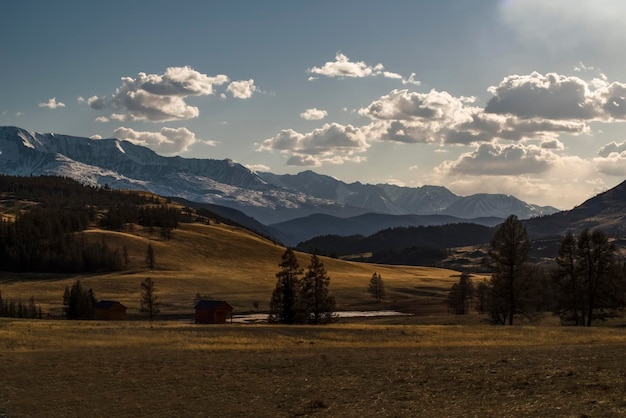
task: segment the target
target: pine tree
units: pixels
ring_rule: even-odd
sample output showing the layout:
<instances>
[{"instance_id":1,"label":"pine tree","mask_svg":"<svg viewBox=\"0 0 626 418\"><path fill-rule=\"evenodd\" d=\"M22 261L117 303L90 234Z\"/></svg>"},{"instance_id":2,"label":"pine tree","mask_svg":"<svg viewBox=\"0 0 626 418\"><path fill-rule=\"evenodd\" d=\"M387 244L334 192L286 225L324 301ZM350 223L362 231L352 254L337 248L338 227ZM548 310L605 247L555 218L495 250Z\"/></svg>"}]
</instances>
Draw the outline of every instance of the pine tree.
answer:
<instances>
[{"instance_id":1,"label":"pine tree","mask_svg":"<svg viewBox=\"0 0 626 418\"><path fill-rule=\"evenodd\" d=\"M333 314L335 307L335 301L334 297L329 295L330 278L321 260L314 254L313 254L307 271L303 278L299 287L298 306L298 311L301 321L299 322L309 322L313 324L319 324L328 323L333 320Z\"/></svg>"},{"instance_id":2,"label":"pine tree","mask_svg":"<svg viewBox=\"0 0 626 418\"><path fill-rule=\"evenodd\" d=\"M375 298L377 303L380 303L385 296L385 292L384 283L381 275L375 272L372 276L368 288L368 292Z\"/></svg>"},{"instance_id":3,"label":"pine tree","mask_svg":"<svg viewBox=\"0 0 626 418\"><path fill-rule=\"evenodd\" d=\"M269 322L275 322L289 324L297 323L298 315L296 307L296 301L300 277L303 271L300 267L296 258L295 254L291 248L287 248L282 257L282 261L278 266L282 269L276 273L277 282L270 301L270 313L268 319Z\"/></svg>"},{"instance_id":4,"label":"pine tree","mask_svg":"<svg viewBox=\"0 0 626 418\"><path fill-rule=\"evenodd\" d=\"M65 307L66 318L70 320L81 319L89 319L93 318L95 311L94 307L96 302L95 294L91 288L85 290L82 286L79 279L72 286L71 288L66 287L63 298L63 303Z\"/></svg>"},{"instance_id":5,"label":"pine tree","mask_svg":"<svg viewBox=\"0 0 626 418\"><path fill-rule=\"evenodd\" d=\"M529 296L533 289L534 284L532 275L527 262L530 249L530 242L525 228L515 215L510 215L496 230L490 244L489 257L493 271L490 287L491 291L490 306L490 312L491 318L494 323L513 325L515 316L529 316L532 312L531 302Z\"/></svg>"}]
</instances>

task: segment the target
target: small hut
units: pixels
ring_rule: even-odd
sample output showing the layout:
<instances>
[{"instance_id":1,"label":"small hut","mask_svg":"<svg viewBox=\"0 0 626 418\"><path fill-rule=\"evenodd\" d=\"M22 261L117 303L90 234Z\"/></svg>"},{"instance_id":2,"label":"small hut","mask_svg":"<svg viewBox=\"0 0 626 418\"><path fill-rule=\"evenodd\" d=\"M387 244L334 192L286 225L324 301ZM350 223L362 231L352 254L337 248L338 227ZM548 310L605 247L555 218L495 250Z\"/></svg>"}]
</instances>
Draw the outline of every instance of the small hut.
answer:
<instances>
[{"instance_id":1,"label":"small hut","mask_svg":"<svg viewBox=\"0 0 626 418\"><path fill-rule=\"evenodd\" d=\"M232 315L233 307L225 301L211 300L201 299L195 306L195 323L212 324L226 323L229 317L232 323Z\"/></svg>"},{"instance_id":2,"label":"small hut","mask_svg":"<svg viewBox=\"0 0 626 418\"><path fill-rule=\"evenodd\" d=\"M97 301L93 308L95 312L94 316L96 320L124 320L126 317L126 307L118 301L106 300Z\"/></svg>"}]
</instances>

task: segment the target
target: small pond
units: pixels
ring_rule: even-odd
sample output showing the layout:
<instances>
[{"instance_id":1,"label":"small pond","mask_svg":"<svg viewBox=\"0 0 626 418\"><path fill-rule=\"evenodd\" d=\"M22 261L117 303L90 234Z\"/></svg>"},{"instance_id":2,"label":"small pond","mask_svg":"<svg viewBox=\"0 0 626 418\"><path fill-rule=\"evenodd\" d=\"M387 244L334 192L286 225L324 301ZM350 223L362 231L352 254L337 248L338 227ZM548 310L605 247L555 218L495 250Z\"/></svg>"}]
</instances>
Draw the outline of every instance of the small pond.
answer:
<instances>
[{"instance_id":1,"label":"small pond","mask_svg":"<svg viewBox=\"0 0 626 418\"><path fill-rule=\"evenodd\" d=\"M412 315L390 310L380 310L378 311L341 311L335 312L335 315L340 318L370 317L397 316ZM267 322L268 313L253 313L255 314L233 315L232 320L233 323L252 323Z\"/></svg>"}]
</instances>

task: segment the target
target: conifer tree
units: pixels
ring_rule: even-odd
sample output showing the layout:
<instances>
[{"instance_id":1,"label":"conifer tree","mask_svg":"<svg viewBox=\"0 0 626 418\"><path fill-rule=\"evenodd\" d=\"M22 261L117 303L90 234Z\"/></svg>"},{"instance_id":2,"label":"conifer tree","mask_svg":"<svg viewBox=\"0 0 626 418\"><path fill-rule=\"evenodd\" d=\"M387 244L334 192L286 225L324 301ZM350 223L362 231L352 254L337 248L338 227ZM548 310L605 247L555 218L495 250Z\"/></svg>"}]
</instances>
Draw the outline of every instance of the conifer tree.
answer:
<instances>
[{"instance_id":1,"label":"conifer tree","mask_svg":"<svg viewBox=\"0 0 626 418\"><path fill-rule=\"evenodd\" d=\"M282 261L278 266L282 269L276 273L277 282L270 301L270 313L268 318L269 322L275 322L289 324L295 324L298 320L298 313L296 307L296 301L300 277L303 271L300 267L296 258L295 254L291 248L287 248L282 257Z\"/></svg>"},{"instance_id":2,"label":"conifer tree","mask_svg":"<svg viewBox=\"0 0 626 418\"><path fill-rule=\"evenodd\" d=\"M375 272L372 276L370 280L368 288L368 292L373 296L378 304L385 296L385 292L384 283L381 275Z\"/></svg>"},{"instance_id":3,"label":"conifer tree","mask_svg":"<svg viewBox=\"0 0 626 418\"><path fill-rule=\"evenodd\" d=\"M65 308L66 318L70 320L81 319L92 319L95 313L94 306L96 302L96 298L92 289L84 289L78 279L72 286L71 288L66 287L64 294L63 301Z\"/></svg>"},{"instance_id":4,"label":"conifer tree","mask_svg":"<svg viewBox=\"0 0 626 418\"><path fill-rule=\"evenodd\" d=\"M298 309L301 322L308 322L314 324L320 324L332 322L335 306L335 300L333 296L329 295L330 278L322 262L317 255L313 254L307 271L303 278L299 287Z\"/></svg>"}]
</instances>

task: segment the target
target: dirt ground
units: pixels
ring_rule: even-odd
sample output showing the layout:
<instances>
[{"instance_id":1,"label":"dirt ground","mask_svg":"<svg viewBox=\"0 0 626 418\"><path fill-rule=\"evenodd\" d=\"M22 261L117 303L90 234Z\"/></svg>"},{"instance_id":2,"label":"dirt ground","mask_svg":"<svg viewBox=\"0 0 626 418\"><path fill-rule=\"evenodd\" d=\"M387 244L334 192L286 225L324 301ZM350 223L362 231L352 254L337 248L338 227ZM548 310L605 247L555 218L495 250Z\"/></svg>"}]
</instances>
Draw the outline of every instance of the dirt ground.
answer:
<instances>
[{"instance_id":1,"label":"dirt ground","mask_svg":"<svg viewBox=\"0 0 626 418\"><path fill-rule=\"evenodd\" d=\"M623 329L576 330L561 328L522 327L420 326L337 325L326 327L295 327L259 325L196 326L165 323L123 323L115 325L90 322L42 321L36 322L0 320L0 417L172 417L295 417L299 416L346 417L617 417L626 414L626 334Z\"/></svg>"}]
</instances>

